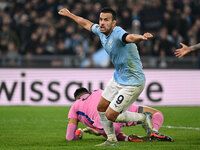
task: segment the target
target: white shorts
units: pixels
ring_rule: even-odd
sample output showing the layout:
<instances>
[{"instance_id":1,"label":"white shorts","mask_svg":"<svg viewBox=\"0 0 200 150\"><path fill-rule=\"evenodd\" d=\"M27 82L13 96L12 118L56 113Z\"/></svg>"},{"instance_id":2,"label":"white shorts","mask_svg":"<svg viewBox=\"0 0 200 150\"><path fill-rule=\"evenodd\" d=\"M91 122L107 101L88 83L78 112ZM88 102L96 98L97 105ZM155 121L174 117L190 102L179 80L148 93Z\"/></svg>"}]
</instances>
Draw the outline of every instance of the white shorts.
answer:
<instances>
[{"instance_id":1,"label":"white shorts","mask_svg":"<svg viewBox=\"0 0 200 150\"><path fill-rule=\"evenodd\" d=\"M120 113L126 111L137 99L143 90L145 84L143 84L139 86L130 86L122 85L118 83L112 78L109 82L102 94L102 98L103 97L107 100L111 102L109 106L110 107L115 111Z\"/></svg>"}]
</instances>

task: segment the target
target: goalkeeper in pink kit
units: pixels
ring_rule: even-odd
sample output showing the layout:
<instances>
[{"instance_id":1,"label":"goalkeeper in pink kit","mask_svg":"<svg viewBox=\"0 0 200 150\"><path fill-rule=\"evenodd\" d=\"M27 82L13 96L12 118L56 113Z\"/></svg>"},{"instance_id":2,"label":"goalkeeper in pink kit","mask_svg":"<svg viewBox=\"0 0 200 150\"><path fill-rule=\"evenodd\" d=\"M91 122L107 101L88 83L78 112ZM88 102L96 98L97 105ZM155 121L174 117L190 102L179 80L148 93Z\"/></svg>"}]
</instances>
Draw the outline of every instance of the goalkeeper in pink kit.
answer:
<instances>
[{"instance_id":1,"label":"goalkeeper in pink kit","mask_svg":"<svg viewBox=\"0 0 200 150\"><path fill-rule=\"evenodd\" d=\"M73 140L81 139L82 135L81 130L77 130L78 122L80 122L84 124L90 128L82 129L86 132L88 132L97 135L102 135L106 138L106 135L101 124L97 109L97 106L100 100L102 92L103 91L99 89L91 92L84 88L80 88L75 91L74 96L76 101L75 101L70 110L68 114L69 123L68 124L66 136L66 140L70 141ZM162 141L173 141L173 139L168 136L163 135L158 132L158 131L162 124L164 120L162 113L155 109L149 107L143 106L131 105L131 107L127 110L131 112L143 113L148 112L152 114L152 120L151 120L153 128L153 131L150 138L135 136L137 135L130 135L128 136L121 132L122 127L125 126L134 126L138 124L140 123L138 122L122 123L114 123L114 127L116 136L119 142L120 141L143 141L148 140L157 141L155 140Z\"/></svg>"}]
</instances>

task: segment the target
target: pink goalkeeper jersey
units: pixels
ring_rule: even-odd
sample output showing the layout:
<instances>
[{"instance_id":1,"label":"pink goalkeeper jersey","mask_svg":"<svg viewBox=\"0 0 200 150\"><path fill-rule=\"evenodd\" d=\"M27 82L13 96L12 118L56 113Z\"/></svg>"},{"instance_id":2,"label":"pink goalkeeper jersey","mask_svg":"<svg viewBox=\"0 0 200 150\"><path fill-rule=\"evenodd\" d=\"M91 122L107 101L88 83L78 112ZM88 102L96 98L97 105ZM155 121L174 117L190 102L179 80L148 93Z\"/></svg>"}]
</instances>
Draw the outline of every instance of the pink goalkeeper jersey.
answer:
<instances>
[{"instance_id":1,"label":"pink goalkeeper jersey","mask_svg":"<svg viewBox=\"0 0 200 150\"><path fill-rule=\"evenodd\" d=\"M81 122L87 126L94 128L103 129L103 128L100 121L99 115L97 110L97 106L100 100L102 92L103 91L99 89L93 91L89 94L87 94L83 95L80 99L75 101L70 110L68 115L68 119L70 118L74 118ZM138 112L138 106L134 105L130 105L132 106L127 110L133 112ZM135 125L138 123L116 123L120 126L130 126Z\"/></svg>"},{"instance_id":2,"label":"pink goalkeeper jersey","mask_svg":"<svg viewBox=\"0 0 200 150\"><path fill-rule=\"evenodd\" d=\"M100 100L102 92L102 90L95 90L88 94L84 94L80 99L75 101L70 110L68 115L68 119L71 118L75 118L79 121L88 126L92 128L97 128L101 129L103 128L100 122L100 120L99 115L97 110L97 106Z\"/></svg>"}]
</instances>

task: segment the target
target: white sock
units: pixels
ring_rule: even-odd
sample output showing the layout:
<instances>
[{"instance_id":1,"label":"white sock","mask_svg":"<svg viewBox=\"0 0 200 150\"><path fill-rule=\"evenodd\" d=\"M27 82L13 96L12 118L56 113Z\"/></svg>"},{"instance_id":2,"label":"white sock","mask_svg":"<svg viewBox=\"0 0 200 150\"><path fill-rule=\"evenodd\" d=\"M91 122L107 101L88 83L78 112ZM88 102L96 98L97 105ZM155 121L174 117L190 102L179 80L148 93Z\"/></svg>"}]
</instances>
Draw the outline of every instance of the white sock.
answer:
<instances>
[{"instance_id":1,"label":"white sock","mask_svg":"<svg viewBox=\"0 0 200 150\"><path fill-rule=\"evenodd\" d=\"M146 116L142 113L139 113L127 111L125 112L124 112L120 114L119 115L116 120L115 122L122 122L126 123L131 122L144 121L145 117Z\"/></svg>"},{"instance_id":2,"label":"white sock","mask_svg":"<svg viewBox=\"0 0 200 150\"><path fill-rule=\"evenodd\" d=\"M115 136L115 131L113 126L113 122L107 119L106 115L105 117L105 112L98 112L99 114L101 123L107 136L107 140L112 141L117 141L116 134Z\"/></svg>"}]
</instances>

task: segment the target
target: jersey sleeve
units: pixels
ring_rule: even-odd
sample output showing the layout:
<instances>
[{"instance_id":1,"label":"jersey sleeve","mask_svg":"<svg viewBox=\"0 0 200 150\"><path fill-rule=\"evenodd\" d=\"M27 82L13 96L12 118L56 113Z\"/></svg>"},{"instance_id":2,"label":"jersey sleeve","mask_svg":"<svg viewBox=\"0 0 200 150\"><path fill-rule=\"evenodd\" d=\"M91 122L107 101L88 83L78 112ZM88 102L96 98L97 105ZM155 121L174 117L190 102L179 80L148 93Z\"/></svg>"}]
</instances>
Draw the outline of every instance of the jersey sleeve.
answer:
<instances>
[{"instance_id":1,"label":"jersey sleeve","mask_svg":"<svg viewBox=\"0 0 200 150\"><path fill-rule=\"evenodd\" d=\"M77 139L76 135L75 134L77 127L77 125L75 124L68 124L67 129L66 136L66 140L70 141L73 140Z\"/></svg>"},{"instance_id":2,"label":"jersey sleeve","mask_svg":"<svg viewBox=\"0 0 200 150\"><path fill-rule=\"evenodd\" d=\"M100 26L97 24L93 24L91 28L92 32L97 35L99 35L101 33L100 30Z\"/></svg>"},{"instance_id":3,"label":"jersey sleeve","mask_svg":"<svg viewBox=\"0 0 200 150\"><path fill-rule=\"evenodd\" d=\"M115 35L116 39L120 40L119 41L124 43L122 39L123 35L127 33L125 30L120 27L117 27L116 32L115 30Z\"/></svg>"},{"instance_id":4,"label":"jersey sleeve","mask_svg":"<svg viewBox=\"0 0 200 150\"><path fill-rule=\"evenodd\" d=\"M79 119L78 118L78 114L77 116L75 105L76 107L75 103L74 103L71 108L68 114L68 119L71 118Z\"/></svg>"}]
</instances>

